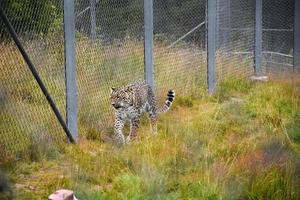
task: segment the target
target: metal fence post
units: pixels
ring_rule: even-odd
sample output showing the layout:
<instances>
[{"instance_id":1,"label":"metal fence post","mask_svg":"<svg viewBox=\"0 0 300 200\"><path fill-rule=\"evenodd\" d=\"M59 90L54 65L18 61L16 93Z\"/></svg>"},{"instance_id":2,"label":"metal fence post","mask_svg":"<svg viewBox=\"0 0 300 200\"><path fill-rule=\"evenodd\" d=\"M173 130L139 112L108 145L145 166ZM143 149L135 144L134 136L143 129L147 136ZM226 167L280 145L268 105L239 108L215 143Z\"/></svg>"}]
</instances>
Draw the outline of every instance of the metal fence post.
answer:
<instances>
[{"instance_id":1,"label":"metal fence post","mask_svg":"<svg viewBox=\"0 0 300 200\"><path fill-rule=\"evenodd\" d=\"M262 0L256 0L255 15L255 59L255 75L261 75L262 71L262 32Z\"/></svg>"},{"instance_id":2,"label":"metal fence post","mask_svg":"<svg viewBox=\"0 0 300 200\"><path fill-rule=\"evenodd\" d=\"M49 93L40 77L38 72L35 67L24 48L23 47L15 31L7 17L2 8L0 3L0 17L3 21L5 26L10 34L16 45L28 66L37 83L42 91L48 102L57 119L61 125L67 136L70 142L73 143L75 142L71 133L66 124L57 107L50 94Z\"/></svg>"},{"instance_id":3,"label":"metal fence post","mask_svg":"<svg viewBox=\"0 0 300 200\"><path fill-rule=\"evenodd\" d=\"M216 71L216 62L215 64L216 58L216 25L217 5L217 0L207 0L207 9L206 13L207 19L207 34L206 32L207 38L207 73L208 91L211 95L214 91L216 86L216 79L215 75Z\"/></svg>"},{"instance_id":4,"label":"metal fence post","mask_svg":"<svg viewBox=\"0 0 300 200\"><path fill-rule=\"evenodd\" d=\"M77 91L76 74L75 51L75 19L74 0L64 0L64 36L65 58L65 68L66 90L66 119L67 125L75 141L78 139L77 118Z\"/></svg>"},{"instance_id":5,"label":"metal fence post","mask_svg":"<svg viewBox=\"0 0 300 200\"><path fill-rule=\"evenodd\" d=\"M228 53L230 48L229 49L230 39L231 23L231 0L225 0L226 2L225 7L224 5L225 12L224 10L226 22L228 26L229 27L224 27L227 29L225 30L224 31L224 45L226 52L227 53Z\"/></svg>"},{"instance_id":6,"label":"metal fence post","mask_svg":"<svg viewBox=\"0 0 300 200\"><path fill-rule=\"evenodd\" d=\"M91 20L90 18L91 22L91 37L92 41L95 41L96 37L96 0L90 0L90 14Z\"/></svg>"},{"instance_id":7,"label":"metal fence post","mask_svg":"<svg viewBox=\"0 0 300 200\"><path fill-rule=\"evenodd\" d=\"M144 38L144 60L145 64L144 68L145 72L145 80L152 88L153 89L155 88L154 77L154 73L153 54L153 0L144 0Z\"/></svg>"},{"instance_id":8,"label":"metal fence post","mask_svg":"<svg viewBox=\"0 0 300 200\"><path fill-rule=\"evenodd\" d=\"M297 70L295 71L300 72L300 0L295 0L294 13L294 53L293 57L294 61L294 70Z\"/></svg>"}]
</instances>

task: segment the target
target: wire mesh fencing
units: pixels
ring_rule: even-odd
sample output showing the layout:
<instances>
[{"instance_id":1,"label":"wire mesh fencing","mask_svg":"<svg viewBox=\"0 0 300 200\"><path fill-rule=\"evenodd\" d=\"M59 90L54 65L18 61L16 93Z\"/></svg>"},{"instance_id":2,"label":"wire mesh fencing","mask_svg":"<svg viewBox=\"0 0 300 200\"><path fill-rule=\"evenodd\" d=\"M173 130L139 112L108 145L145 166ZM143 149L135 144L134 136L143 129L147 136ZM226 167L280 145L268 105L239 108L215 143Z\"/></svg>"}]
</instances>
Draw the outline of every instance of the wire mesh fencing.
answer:
<instances>
[{"instance_id":1,"label":"wire mesh fencing","mask_svg":"<svg viewBox=\"0 0 300 200\"><path fill-rule=\"evenodd\" d=\"M200 88L206 87L206 60L206 31L205 27L206 5L206 0L174 1L153 0L153 4L154 45L154 56L155 76L156 88L157 92L160 96L160 100L164 100L167 91L172 88L176 90L177 95L181 96L190 95L195 95L199 94Z\"/></svg>"},{"instance_id":2,"label":"wire mesh fencing","mask_svg":"<svg viewBox=\"0 0 300 200\"><path fill-rule=\"evenodd\" d=\"M251 0L217 0L217 28L216 39L217 43L216 62L216 71L217 80L220 80L226 77L231 76L248 76L253 74L254 58L254 36L255 32L254 28L255 24L255 1Z\"/></svg>"},{"instance_id":3,"label":"wire mesh fencing","mask_svg":"<svg viewBox=\"0 0 300 200\"><path fill-rule=\"evenodd\" d=\"M145 60L144 43L145 37L144 0L123 1L115 0L80 0L75 2L75 36L76 68L78 92L78 124L80 137L86 137L98 135L111 133L113 111L110 105L110 87L117 87L145 79L145 73L144 64ZM174 89L179 96L189 96L198 95L207 88L207 47L208 43L207 39L207 0L153 0L153 52L155 92L161 104L164 99L168 89ZM35 143L41 143L48 147L66 141L64 133L12 40L8 34L1 20L0 23L0 84L0 119L0 157L18 156L29 149L33 150ZM66 101L64 35L64 19L63 6L64 0L27 1L17 0L8 0L1 3L18 34L25 48L36 67L62 115L66 115ZM216 31L215 35L216 49L214 53L216 64L216 75L217 83L226 77L239 76L248 76L254 74L256 29L255 30L256 5L254 0L216 0ZM264 0L262 14L262 49L264 73L290 71L293 67L294 35L294 0L282 0L274 2L269 0Z\"/></svg>"},{"instance_id":4,"label":"wire mesh fencing","mask_svg":"<svg viewBox=\"0 0 300 200\"><path fill-rule=\"evenodd\" d=\"M77 59L79 95L79 121L89 127L100 129L112 124L113 114L109 101L110 89L112 86L116 87L137 81L144 80L144 24L143 1L137 0L135 1L82 1L76 6L77 54ZM198 92L200 87L205 85L206 75L205 30L205 1L196 1L182 2L181 4L162 1L153 1L154 45L155 89L159 101L163 101L168 89L172 88L176 89L177 93L184 95ZM177 42L175 41L202 23L202 27L199 27Z\"/></svg>"},{"instance_id":5,"label":"wire mesh fencing","mask_svg":"<svg viewBox=\"0 0 300 200\"><path fill-rule=\"evenodd\" d=\"M263 23L263 66L266 73L271 74L285 74L283 73L291 74L293 71L293 51L294 37L293 33L294 21L294 8L295 0L278 1L264 0L263 3L263 15L262 19Z\"/></svg>"},{"instance_id":6,"label":"wire mesh fencing","mask_svg":"<svg viewBox=\"0 0 300 200\"><path fill-rule=\"evenodd\" d=\"M96 1L85 0L77 2L76 11L77 15L76 20L76 55L78 83L79 107L79 123L86 127L96 130L104 129L104 127L111 126L113 117L113 111L110 105L110 91L111 87L119 87L134 82L144 80L144 45L143 38L144 34L143 27L143 1L138 0L130 1Z\"/></svg>"},{"instance_id":7,"label":"wire mesh fencing","mask_svg":"<svg viewBox=\"0 0 300 200\"><path fill-rule=\"evenodd\" d=\"M1 19L0 21L0 47L1 51L0 58L0 118L0 158L4 158L28 156L39 148L50 149L55 145L66 141L63 130L57 122L53 113L45 98L40 90L17 48L8 34ZM65 113L64 63L63 30L61 25L63 17L62 10L60 2L40 1L2 1L1 5L15 29L25 49L29 54L38 71L56 103L62 113Z\"/></svg>"},{"instance_id":8,"label":"wire mesh fencing","mask_svg":"<svg viewBox=\"0 0 300 200\"><path fill-rule=\"evenodd\" d=\"M278 1L262 0L262 22L261 33L257 32L255 23L256 13L256 5L257 1L248 0L244 1L238 0L217 0L217 49L217 79L221 79L227 76L235 76L239 74L244 76L248 76L254 73L255 59L254 51L256 51L255 46L255 34L262 34L262 41L257 41L262 43L262 74L268 74L270 75L277 74L281 75L285 73L290 75L294 71L293 57L294 35L294 10L295 0L290 0L286 1L280 0Z\"/></svg>"}]
</instances>

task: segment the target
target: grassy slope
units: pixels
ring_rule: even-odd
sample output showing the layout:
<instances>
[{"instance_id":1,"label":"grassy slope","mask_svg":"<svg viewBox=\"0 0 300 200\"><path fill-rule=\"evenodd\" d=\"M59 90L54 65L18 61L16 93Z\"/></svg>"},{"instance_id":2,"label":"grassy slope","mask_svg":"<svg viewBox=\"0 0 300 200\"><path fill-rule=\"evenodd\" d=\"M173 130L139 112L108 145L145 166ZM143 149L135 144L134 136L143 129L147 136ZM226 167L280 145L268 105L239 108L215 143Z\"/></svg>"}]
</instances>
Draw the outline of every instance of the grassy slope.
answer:
<instances>
[{"instance_id":1,"label":"grassy slope","mask_svg":"<svg viewBox=\"0 0 300 200\"><path fill-rule=\"evenodd\" d=\"M177 98L171 111L159 119L159 135L151 136L148 120L143 120L139 141L120 149L108 143L104 143L97 140L89 140L82 138L79 144L75 146L69 146L58 149L53 149L49 155L49 148L40 148L44 144L36 143L34 149L38 149L26 160L18 161L14 163L7 163L2 166L8 174L14 185L15 199L44 199L52 192L60 188L68 188L74 190L79 199L232 199L300 199L300 103L300 96L299 83L295 84L281 81L258 84L239 79L231 79L220 84L220 88L215 96L210 97L205 94L199 97ZM85 133L92 135L98 133Z\"/></svg>"},{"instance_id":2,"label":"grassy slope","mask_svg":"<svg viewBox=\"0 0 300 200\"><path fill-rule=\"evenodd\" d=\"M0 57L0 83L1 87L0 96L0 129L2 130L0 140L0 160L9 160L17 158L26 153L32 142L38 142L42 138L59 143L65 142L65 135L44 97L14 44L1 42L0 47L3 51ZM78 122L81 134L100 131L113 121L113 111L109 102L110 90L111 86L118 87L144 78L143 41L127 40L106 44L91 45L89 40L82 38L78 38L76 52L78 91ZM160 101L165 98L166 91L172 87L176 88L176 92L184 95L197 92L200 85L204 85L206 77L205 52L197 48L183 47L176 47L166 50L166 46L157 42L155 46L155 69L156 91ZM48 90L61 112L62 116L65 116L65 90L63 48L63 40L59 37L54 38L49 36L40 40L35 40L25 43L25 48L28 52Z\"/></svg>"}]
</instances>

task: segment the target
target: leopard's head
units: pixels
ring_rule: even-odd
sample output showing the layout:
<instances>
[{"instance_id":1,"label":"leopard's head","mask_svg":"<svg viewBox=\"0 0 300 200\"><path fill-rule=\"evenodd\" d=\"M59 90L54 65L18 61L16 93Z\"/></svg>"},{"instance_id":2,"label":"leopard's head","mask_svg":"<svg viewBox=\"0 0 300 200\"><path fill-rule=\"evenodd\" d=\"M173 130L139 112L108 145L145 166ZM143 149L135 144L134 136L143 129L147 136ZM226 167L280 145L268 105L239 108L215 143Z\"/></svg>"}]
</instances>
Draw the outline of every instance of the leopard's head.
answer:
<instances>
[{"instance_id":1,"label":"leopard's head","mask_svg":"<svg viewBox=\"0 0 300 200\"><path fill-rule=\"evenodd\" d=\"M125 109L130 107L133 106L133 102L132 95L127 91L121 88L122 89L111 88L111 104L114 108L118 110L119 109Z\"/></svg>"}]
</instances>

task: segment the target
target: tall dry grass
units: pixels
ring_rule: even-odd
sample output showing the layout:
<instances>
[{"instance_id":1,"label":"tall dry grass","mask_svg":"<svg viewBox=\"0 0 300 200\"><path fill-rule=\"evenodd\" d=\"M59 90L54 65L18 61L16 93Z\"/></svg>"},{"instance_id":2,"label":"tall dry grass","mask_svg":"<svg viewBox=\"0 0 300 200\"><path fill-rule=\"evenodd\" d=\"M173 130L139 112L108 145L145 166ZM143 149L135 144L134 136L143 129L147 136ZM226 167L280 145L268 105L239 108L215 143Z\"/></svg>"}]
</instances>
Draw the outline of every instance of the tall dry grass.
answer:
<instances>
[{"instance_id":1,"label":"tall dry grass","mask_svg":"<svg viewBox=\"0 0 300 200\"><path fill-rule=\"evenodd\" d=\"M113 113L109 102L110 88L119 86L144 79L144 66L143 41L127 39L109 44L102 44L97 42L92 44L90 40L81 37L77 40L76 47L77 79L78 83L79 135L88 136L100 135L112 126ZM4 157L13 157L20 154L28 148L32 136L39 138L49 137L53 139L55 143L65 142L64 134L21 56L14 44L10 43L1 43L0 69L1 93L1 117L7 119L1 123L3 132L0 143L4 150L2 152ZM174 88L179 96L194 96L205 87L205 53L197 48L193 50L186 47L181 47L169 49L158 42L155 46L155 72L156 92L159 101L162 103L169 88ZM49 38L31 40L24 43L25 48L36 67L41 77L63 116L65 116L65 104L66 100L65 93L64 54L62 38L56 36L53 40Z\"/></svg>"},{"instance_id":2,"label":"tall dry grass","mask_svg":"<svg viewBox=\"0 0 300 200\"><path fill-rule=\"evenodd\" d=\"M209 96L205 90L205 53L195 47L193 50L183 47L168 49L162 44L155 44L155 74L157 85L156 92L159 100L163 100L167 90L171 87L177 91L178 96L171 111L159 119L158 136L151 136L148 120L143 118L138 141L122 148L117 148L112 144L102 141L101 135L110 136L113 116L109 103L109 91L111 86L120 86L138 79L143 79L143 45L141 41L126 40L122 43L115 43L108 45L92 44L83 39L78 41L76 49L79 104L79 128L80 140L78 145L63 146L57 147L57 143L64 141L65 137L48 105L15 48L12 44L2 44L3 53L0 60L1 95L0 130L1 166L8 174L14 186L15 199L36 199L47 198L48 194L59 188L69 188L74 190L80 199L276 199L300 199L299 166L300 100L299 81L280 80L259 84L231 76L230 70L239 69L240 76L248 72L248 62L242 63L237 67L235 61L231 61L226 68L228 75L219 85L215 95ZM64 73L61 46L56 43L37 48L32 43L25 47L37 65L42 77L63 114L64 112ZM218 54L218 62L223 63L222 59Z\"/></svg>"},{"instance_id":3,"label":"tall dry grass","mask_svg":"<svg viewBox=\"0 0 300 200\"><path fill-rule=\"evenodd\" d=\"M215 96L204 95L200 98L182 97L177 98L171 111L159 119L158 129L160 134L152 137L148 121L142 119L142 126L139 132L139 140L122 148L118 148L111 144L92 139L82 139L77 146L68 146L51 159L45 159L34 163L20 162L10 172L13 180L20 185L16 191L17 199L26 196L34 199L45 198L50 191L62 187L69 188L75 191L77 196L82 199L253 199L299 199L300 195L299 164L299 132L295 131L299 129L300 95L298 88L299 83L283 82L273 82L258 84L242 79L231 79L222 82Z\"/></svg>"}]
</instances>

